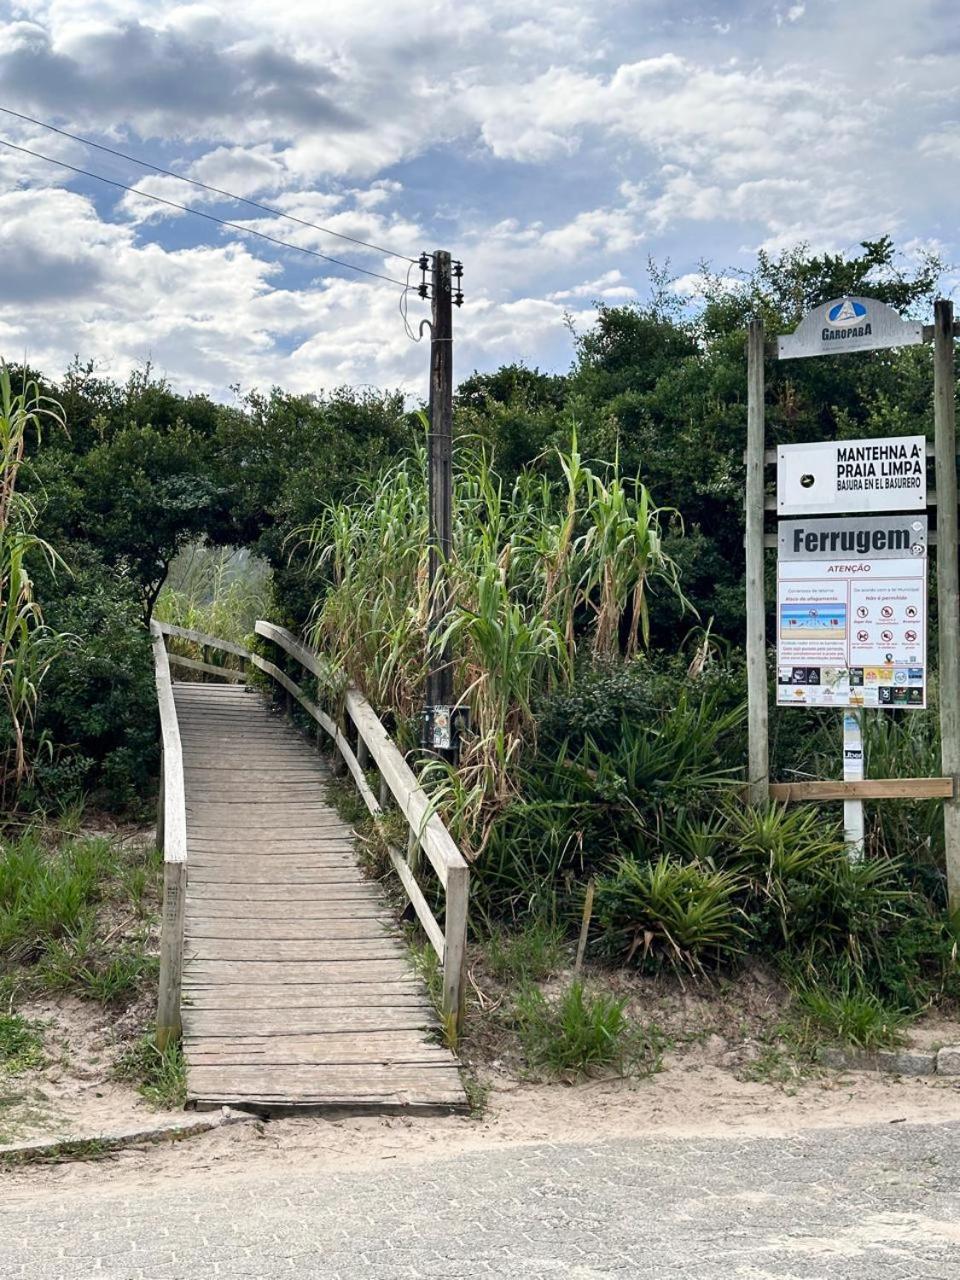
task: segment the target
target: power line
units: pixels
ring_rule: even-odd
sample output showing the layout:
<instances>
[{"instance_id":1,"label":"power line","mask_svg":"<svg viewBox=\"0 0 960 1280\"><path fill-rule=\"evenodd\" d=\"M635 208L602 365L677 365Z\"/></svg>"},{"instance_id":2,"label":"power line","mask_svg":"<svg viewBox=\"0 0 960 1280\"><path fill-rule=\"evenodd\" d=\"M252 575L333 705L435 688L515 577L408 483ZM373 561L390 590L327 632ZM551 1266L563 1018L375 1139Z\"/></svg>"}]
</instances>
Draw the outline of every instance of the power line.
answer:
<instances>
[{"instance_id":1,"label":"power line","mask_svg":"<svg viewBox=\"0 0 960 1280\"><path fill-rule=\"evenodd\" d=\"M201 189L247 205L272 215L375 251L408 262L414 262L418 260L384 247L321 225L310 222L278 209L213 186L131 155L0 105L0 112L55 133L86 146L92 147L130 163L189 184Z\"/></svg>"},{"instance_id":2,"label":"power line","mask_svg":"<svg viewBox=\"0 0 960 1280\"><path fill-rule=\"evenodd\" d=\"M21 153L68 170L79 175L93 179L138 196L234 230L269 242L275 245L306 254L330 263L394 285L404 290L409 287L405 281L384 275L322 253L316 250L291 243L265 233L141 190L118 181L43 154L0 138L0 144Z\"/></svg>"}]
</instances>

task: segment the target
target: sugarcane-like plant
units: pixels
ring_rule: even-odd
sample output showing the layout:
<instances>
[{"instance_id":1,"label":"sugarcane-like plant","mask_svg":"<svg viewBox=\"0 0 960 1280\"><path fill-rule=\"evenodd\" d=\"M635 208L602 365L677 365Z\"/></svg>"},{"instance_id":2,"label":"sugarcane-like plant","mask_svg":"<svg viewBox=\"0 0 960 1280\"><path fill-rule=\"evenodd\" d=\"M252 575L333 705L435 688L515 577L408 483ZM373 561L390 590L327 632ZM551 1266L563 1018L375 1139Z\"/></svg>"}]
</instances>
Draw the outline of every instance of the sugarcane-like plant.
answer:
<instances>
[{"instance_id":1,"label":"sugarcane-like plant","mask_svg":"<svg viewBox=\"0 0 960 1280\"><path fill-rule=\"evenodd\" d=\"M18 477L24 465L28 438L37 439L46 422L63 423L62 410L55 401L42 395L36 383L25 379L22 389L14 393L10 371L0 364L0 810L9 808L14 790L29 773L31 761L27 743L28 732L34 717L40 684L56 652L56 639L44 625L40 606L35 599L29 565L33 557L44 557L52 568L61 563L54 549L35 533L36 507L17 487Z\"/></svg>"},{"instance_id":2,"label":"sugarcane-like plant","mask_svg":"<svg viewBox=\"0 0 960 1280\"><path fill-rule=\"evenodd\" d=\"M679 595L676 568L662 545L661 522L677 515L657 509L642 483L622 477L618 463L591 466L581 457L574 431L569 449L557 452L561 482L550 483L542 466L529 467L509 486L498 476L484 450L467 445L459 448L455 474L453 551L446 569L448 607L441 627L429 632L427 456L423 447L362 487L351 500L329 508L302 539L316 572L327 581L312 618L311 641L341 662L345 672L382 712L392 716L396 733L412 747L427 671L443 651L452 654L458 697L470 708L471 725L458 770L432 765L434 799L463 845L478 853L495 815L515 796L518 759L535 734L535 704L543 695L570 682L577 653L632 656L649 638L648 592L656 579Z\"/></svg>"}]
</instances>

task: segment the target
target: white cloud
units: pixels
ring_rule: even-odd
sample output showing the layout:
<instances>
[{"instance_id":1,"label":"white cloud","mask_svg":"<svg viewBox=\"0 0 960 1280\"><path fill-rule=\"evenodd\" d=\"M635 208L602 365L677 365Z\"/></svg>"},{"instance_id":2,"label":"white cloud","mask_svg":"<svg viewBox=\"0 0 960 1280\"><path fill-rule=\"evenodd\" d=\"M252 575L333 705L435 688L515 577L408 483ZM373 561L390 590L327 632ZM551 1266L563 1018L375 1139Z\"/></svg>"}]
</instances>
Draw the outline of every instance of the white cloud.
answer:
<instances>
[{"instance_id":1,"label":"white cloud","mask_svg":"<svg viewBox=\"0 0 960 1280\"><path fill-rule=\"evenodd\" d=\"M565 363L570 353L563 310L632 298L647 254L674 259L686 289L700 258L748 266L757 247L780 248L804 239L817 248L844 249L891 230L957 257L955 228L939 211L950 208L960 144L960 53L942 40L945 0L848 0L842 5L682 6L663 0L601 6L581 0L324 0L290 0L271 6L255 0L16 0L15 20L0 28L0 98L230 191L401 253L447 243L464 256L468 305L458 317L458 369L518 358ZM312 387L348 378L420 387L424 352L404 338L394 290L360 279L326 278L323 263L277 255L267 247L133 195L86 198L63 188L73 179L34 160L4 154L0 175L4 272L0 333L5 349L27 347L56 369L76 351L99 355L116 373L151 354L181 383L217 390L234 380ZM3 120L0 136L208 212L215 197L156 174L141 174L42 130ZM311 249L393 274L404 264L304 227L217 202L216 213Z\"/></svg>"},{"instance_id":2,"label":"white cloud","mask_svg":"<svg viewBox=\"0 0 960 1280\"><path fill-rule=\"evenodd\" d=\"M609 302L627 301L637 297L636 289L625 283L623 273L618 269L612 269L593 280L552 292L549 296L550 301L565 301L575 299L603 300Z\"/></svg>"}]
</instances>

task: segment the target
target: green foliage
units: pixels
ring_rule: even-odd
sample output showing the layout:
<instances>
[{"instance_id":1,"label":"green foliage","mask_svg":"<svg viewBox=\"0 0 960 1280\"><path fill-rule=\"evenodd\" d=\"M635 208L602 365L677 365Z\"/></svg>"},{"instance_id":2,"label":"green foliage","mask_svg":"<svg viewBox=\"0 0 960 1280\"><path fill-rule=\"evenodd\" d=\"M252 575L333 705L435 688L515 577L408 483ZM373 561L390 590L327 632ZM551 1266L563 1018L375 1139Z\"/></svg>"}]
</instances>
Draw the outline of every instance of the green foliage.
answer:
<instances>
[{"instance_id":1,"label":"green foliage","mask_svg":"<svg viewBox=\"0 0 960 1280\"><path fill-rule=\"evenodd\" d=\"M609 994L587 995L581 982L574 982L554 999L547 998L536 986L525 987L517 996L513 1017L526 1058L531 1067L555 1075L580 1076L602 1068L617 1066L623 1069L629 1049L630 1025L625 1013L626 1001Z\"/></svg>"},{"instance_id":2,"label":"green foliage","mask_svg":"<svg viewBox=\"0 0 960 1280\"><path fill-rule=\"evenodd\" d=\"M708 812L738 775L730 763L737 758L743 715L739 675L714 662L690 676L686 662L638 657L634 661L579 668L572 684L541 700L535 752L529 752L515 774L518 795L494 823L483 857L476 863L474 897L477 907L491 917L515 917L538 912L554 918L574 912L577 886L590 875L607 871L622 852L643 861L654 858L686 821Z\"/></svg>"},{"instance_id":3,"label":"green foliage","mask_svg":"<svg viewBox=\"0 0 960 1280\"><path fill-rule=\"evenodd\" d=\"M128 574L111 570L99 555L84 544L64 548L72 570L70 579L38 573L37 591L50 624L76 638L51 664L37 716L37 727L56 748L38 767L32 788L23 798L46 807L63 803L66 798L86 795L116 811L143 812L152 800L158 763L156 698L149 635L142 622L142 609L135 584Z\"/></svg>"},{"instance_id":4,"label":"green foliage","mask_svg":"<svg viewBox=\"0 0 960 1280\"><path fill-rule=\"evenodd\" d=\"M33 761L28 736L33 723L40 686L56 653L57 637L45 624L39 604L35 598L29 565L36 558L52 569L63 565L54 549L34 532L37 519L36 506L17 486L28 475L25 464L28 439L40 439L41 430L48 422L61 423L61 407L41 393L36 382L24 378L21 391L15 393L8 367L0 362L0 809L11 807L13 788L28 778Z\"/></svg>"},{"instance_id":5,"label":"green foliage","mask_svg":"<svg viewBox=\"0 0 960 1280\"><path fill-rule=\"evenodd\" d=\"M824 985L802 986L795 993L796 1004L807 1021L807 1038L814 1029L822 1035L868 1050L895 1046L903 1042L903 1030L908 1019L906 1011L889 1005L870 989L848 982L839 990Z\"/></svg>"},{"instance_id":6,"label":"green foliage","mask_svg":"<svg viewBox=\"0 0 960 1280\"><path fill-rule=\"evenodd\" d=\"M534 918L518 929L495 927L485 941L484 952L485 967L499 983L514 985L542 981L561 969L568 956L564 929L541 918Z\"/></svg>"},{"instance_id":7,"label":"green foliage","mask_svg":"<svg viewBox=\"0 0 960 1280\"><path fill-rule=\"evenodd\" d=\"M0 968L26 988L70 992L108 1004L131 999L149 987L157 975L157 959L147 953L148 931L145 925L138 936L116 942L115 930L101 914L105 906L115 904L129 910L130 898L140 893L134 909L142 919L145 914L145 899L151 879L156 893L156 866L104 839L72 838L53 844L38 830L0 844ZM144 869L144 884L131 893L127 876L138 878L138 869Z\"/></svg>"},{"instance_id":8,"label":"green foliage","mask_svg":"<svg viewBox=\"0 0 960 1280\"><path fill-rule=\"evenodd\" d=\"M746 933L737 899L742 884L735 874L689 863L680 863L663 856L653 863L639 864L630 857L622 858L611 875L596 881L596 912L606 945L625 953L626 963L634 959L696 971L730 962L744 950Z\"/></svg>"},{"instance_id":9,"label":"green foliage","mask_svg":"<svg viewBox=\"0 0 960 1280\"><path fill-rule=\"evenodd\" d=\"M588 466L580 453L575 432L568 446L555 455L562 479L556 490L535 468L525 469L510 486L494 470L485 452L462 446L456 462L454 547L447 569L451 605L433 634L429 629L427 476L423 449L362 485L354 499L328 507L322 519L304 532L315 574L331 584L317 603L310 637L319 648L328 645L345 672L402 731L420 713L427 667L447 647L455 655L456 683L472 716L458 779L438 773L433 782L437 803L463 842L482 849L494 818L515 793L511 775L522 750L535 733L535 704L546 692L569 681L577 651L609 656L621 649L631 655L646 638L649 620L648 593L655 582L679 591L671 560L663 551L661 525L672 517L655 509L645 486L624 476L616 464Z\"/></svg>"},{"instance_id":10,"label":"green foliage","mask_svg":"<svg viewBox=\"0 0 960 1280\"><path fill-rule=\"evenodd\" d=\"M186 548L173 563L167 582L157 602L154 615L158 620L211 635L239 645L249 645L253 637L255 622L269 614L270 569L264 561L232 548L210 548L198 543ZM201 658L200 647L183 640L171 639L170 644L189 657ZM211 650L204 660L229 665L239 661L230 655Z\"/></svg>"},{"instance_id":11,"label":"green foliage","mask_svg":"<svg viewBox=\"0 0 960 1280\"><path fill-rule=\"evenodd\" d=\"M39 1025L24 1018L20 1014L0 1014L0 1075L5 1074L14 1076L43 1065L43 1035Z\"/></svg>"},{"instance_id":12,"label":"green foliage","mask_svg":"<svg viewBox=\"0 0 960 1280\"><path fill-rule=\"evenodd\" d=\"M181 1044L172 1040L163 1051L158 1048L152 1033L141 1038L126 1052L117 1064L117 1078L136 1084L141 1095L156 1108L169 1110L182 1108L186 1101L186 1067Z\"/></svg>"},{"instance_id":13,"label":"green foliage","mask_svg":"<svg viewBox=\"0 0 960 1280\"><path fill-rule=\"evenodd\" d=\"M17 841L0 846L0 953L19 963L34 963L52 942L82 933L91 921L92 910L99 898L101 882L116 866L114 850L107 840L85 840L69 843L54 852L46 848L39 833L29 833Z\"/></svg>"}]
</instances>

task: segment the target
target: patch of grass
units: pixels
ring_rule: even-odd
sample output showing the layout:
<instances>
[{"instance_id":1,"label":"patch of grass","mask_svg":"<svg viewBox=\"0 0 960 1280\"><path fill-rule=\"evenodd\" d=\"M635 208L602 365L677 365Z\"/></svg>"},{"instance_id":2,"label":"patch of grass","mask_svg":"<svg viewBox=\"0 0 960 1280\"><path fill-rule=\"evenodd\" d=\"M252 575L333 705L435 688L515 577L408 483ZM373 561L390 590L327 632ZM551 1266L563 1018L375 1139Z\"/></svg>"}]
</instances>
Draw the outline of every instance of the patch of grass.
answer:
<instances>
[{"instance_id":1,"label":"patch of grass","mask_svg":"<svg viewBox=\"0 0 960 1280\"><path fill-rule=\"evenodd\" d=\"M514 1009L514 1020L523 1051L531 1067L553 1076L580 1077L601 1069L614 1067L624 1074L629 1070L646 1075L658 1069L663 1041L656 1029L644 1032L632 1027L625 1013L626 1000L607 994L588 995L581 982L574 982L557 997L550 999L533 985L520 990Z\"/></svg>"},{"instance_id":2,"label":"patch of grass","mask_svg":"<svg viewBox=\"0 0 960 1280\"><path fill-rule=\"evenodd\" d=\"M563 968L567 955L563 930L543 919L535 919L521 929L513 930L503 927L494 929L486 942L484 952L485 967L497 981L509 985L543 981Z\"/></svg>"},{"instance_id":3,"label":"patch of grass","mask_svg":"<svg viewBox=\"0 0 960 1280\"><path fill-rule=\"evenodd\" d=\"M344 821L352 825L362 824L369 820L370 814L351 776L333 777L326 784L325 797Z\"/></svg>"},{"instance_id":4,"label":"patch of grass","mask_svg":"<svg viewBox=\"0 0 960 1280\"><path fill-rule=\"evenodd\" d=\"M848 986L839 990L821 986L807 986L796 990L796 1002L803 1019L805 1038L811 1040L827 1038L868 1050L897 1046L903 1042L905 1026L909 1020L909 1014L886 1003L872 991L862 987Z\"/></svg>"},{"instance_id":5,"label":"patch of grass","mask_svg":"<svg viewBox=\"0 0 960 1280\"><path fill-rule=\"evenodd\" d=\"M102 1139L76 1139L63 1141L38 1151L0 1156L0 1168L26 1164L55 1164L70 1161L87 1161L103 1159L111 1152L111 1145Z\"/></svg>"},{"instance_id":6,"label":"patch of grass","mask_svg":"<svg viewBox=\"0 0 960 1280\"><path fill-rule=\"evenodd\" d=\"M83 929L90 922L104 882L117 869L117 854L110 841L99 839L71 840L60 846L46 847L39 832L29 832L18 840L0 848L0 952L22 964L37 960L49 943Z\"/></svg>"},{"instance_id":7,"label":"patch of grass","mask_svg":"<svg viewBox=\"0 0 960 1280\"><path fill-rule=\"evenodd\" d=\"M87 928L75 935L50 945L34 971L37 985L48 991L71 993L108 1005L131 1002L156 978L159 968L158 957L144 954L142 950L128 944L113 949L98 941L92 928Z\"/></svg>"},{"instance_id":8,"label":"patch of grass","mask_svg":"<svg viewBox=\"0 0 960 1280\"><path fill-rule=\"evenodd\" d=\"M171 1042L162 1052L157 1046L152 1034L148 1034L135 1043L122 1057L116 1067L117 1078L135 1084L143 1097L157 1108L170 1110L182 1108L186 1101L186 1067L181 1045L177 1042Z\"/></svg>"},{"instance_id":9,"label":"patch of grass","mask_svg":"<svg viewBox=\"0 0 960 1280\"><path fill-rule=\"evenodd\" d=\"M43 1036L38 1024L28 1021L18 1014L0 1015L0 1072L13 1076L22 1074L26 1071L39 1067L43 1064Z\"/></svg>"},{"instance_id":10,"label":"patch of grass","mask_svg":"<svg viewBox=\"0 0 960 1280\"><path fill-rule=\"evenodd\" d=\"M17 989L68 992L106 1004L128 1001L138 996L157 974L158 961L147 953L149 930L142 926L136 938L122 935L130 927L129 910L143 922L151 913L151 900L158 899L161 863L157 852L123 848L115 841L99 838L56 838L48 831L30 830L16 840L0 845L0 954L8 971L0 976L0 989L11 1000Z\"/></svg>"},{"instance_id":11,"label":"patch of grass","mask_svg":"<svg viewBox=\"0 0 960 1280\"><path fill-rule=\"evenodd\" d=\"M481 1119L487 1108L492 1085L481 1081L472 1071L461 1071L461 1078L472 1118Z\"/></svg>"},{"instance_id":12,"label":"patch of grass","mask_svg":"<svg viewBox=\"0 0 960 1280\"><path fill-rule=\"evenodd\" d=\"M702 972L708 964L714 966L733 961L743 952L747 935L743 915L736 900L742 884L738 877L729 871L677 861L665 855L655 862L645 863L628 856L621 858L612 875L598 878L596 891L597 915L607 949L626 951L626 960Z\"/></svg>"}]
</instances>

